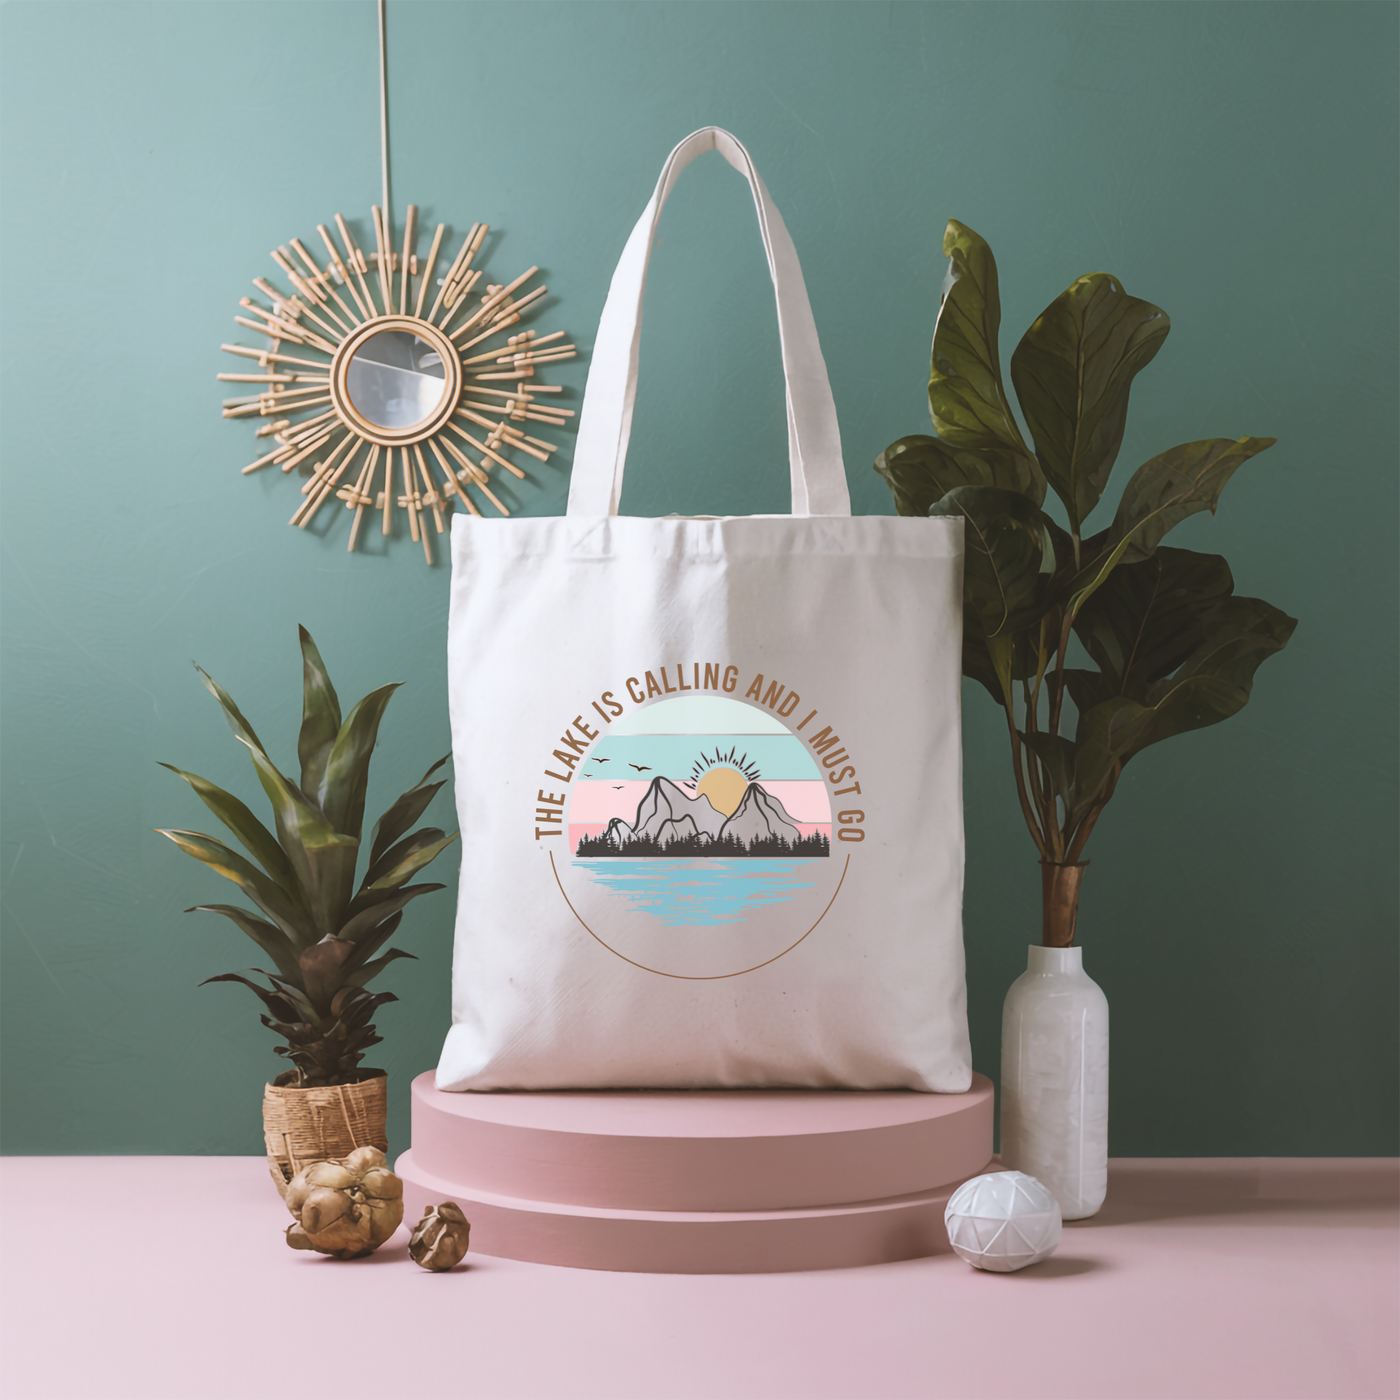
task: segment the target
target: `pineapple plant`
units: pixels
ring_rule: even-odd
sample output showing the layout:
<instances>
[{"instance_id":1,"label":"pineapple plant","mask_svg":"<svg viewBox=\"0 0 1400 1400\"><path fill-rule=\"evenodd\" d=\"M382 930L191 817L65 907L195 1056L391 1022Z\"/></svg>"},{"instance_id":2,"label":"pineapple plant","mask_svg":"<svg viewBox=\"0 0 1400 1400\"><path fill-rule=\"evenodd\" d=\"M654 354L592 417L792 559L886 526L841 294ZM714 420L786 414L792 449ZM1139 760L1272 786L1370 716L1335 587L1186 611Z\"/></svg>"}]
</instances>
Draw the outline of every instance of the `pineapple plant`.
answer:
<instances>
[{"instance_id":1,"label":"pineapple plant","mask_svg":"<svg viewBox=\"0 0 1400 1400\"><path fill-rule=\"evenodd\" d=\"M260 1020L286 1042L275 1049L295 1066L275 1082L299 1089L354 1084L372 1073L358 1069L365 1050L381 1041L371 1019L380 1006L398 999L390 992L370 992L367 985L395 959L415 956L397 947L381 953L413 898L444 888L443 884L408 882L458 837L431 826L410 831L444 783L429 780L448 760L445 756L384 812L374 827L362 877L356 884L370 761L384 712L397 685L385 685L360 700L345 718L320 653L306 628L299 628L303 667L303 717L298 740L299 783L283 775L227 691L196 666L238 741L245 746L275 817L275 835L236 797L193 773L162 763L186 782L254 860L214 837L192 830L158 829L187 854L236 884L258 912L234 905L205 904L185 912L212 912L228 918L253 940L272 963L273 970L252 969L267 985L242 972L226 972L205 982L237 982L251 989L265 1005Z\"/></svg>"}]
</instances>

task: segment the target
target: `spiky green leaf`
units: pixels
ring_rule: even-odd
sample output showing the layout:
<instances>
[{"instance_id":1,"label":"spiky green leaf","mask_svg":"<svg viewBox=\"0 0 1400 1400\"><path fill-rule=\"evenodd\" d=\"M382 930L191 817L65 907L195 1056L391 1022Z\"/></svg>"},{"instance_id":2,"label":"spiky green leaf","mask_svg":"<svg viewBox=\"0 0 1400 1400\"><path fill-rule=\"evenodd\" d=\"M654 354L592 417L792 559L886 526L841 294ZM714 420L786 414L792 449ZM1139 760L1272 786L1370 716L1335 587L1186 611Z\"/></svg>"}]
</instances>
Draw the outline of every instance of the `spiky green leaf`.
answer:
<instances>
[{"instance_id":1,"label":"spiky green leaf","mask_svg":"<svg viewBox=\"0 0 1400 1400\"><path fill-rule=\"evenodd\" d=\"M306 1008L299 1004L295 996L282 987L266 988L242 973L226 973L207 978L200 985L224 982L238 983L248 987L262 1000L273 1017L282 1022L296 1022ZM260 969L247 970L265 976L270 975Z\"/></svg>"},{"instance_id":2,"label":"spiky green leaf","mask_svg":"<svg viewBox=\"0 0 1400 1400\"><path fill-rule=\"evenodd\" d=\"M398 683L379 688L359 701L344 722L333 743L322 782L315 795L318 805L337 831L358 838L361 834L369 765L385 709Z\"/></svg>"},{"instance_id":3,"label":"spiky green leaf","mask_svg":"<svg viewBox=\"0 0 1400 1400\"><path fill-rule=\"evenodd\" d=\"M295 981L299 980L299 968L297 951L289 938L273 924L261 919L238 907L219 904L193 906L184 912L213 912L229 919L258 944L273 960L282 976Z\"/></svg>"},{"instance_id":4,"label":"spiky green leaf","mask_svg":"<svg viewBox=\"0 0 1400 1400\"><path fill-rule=\"evenodd\" d=\"M156 829L186 853L237 884L269 919L300 949L316 939L310 932L310 918L304 906L279 885L223 843L203 833L174 829Z\"/></svg>"},{"instance_id":5,"label":"spiky green leaf","mask_svg":"<svg viewBox=\"0 0 1400 1400\"><path fill-rule=\"evenodd\" d=\"M364 963L356 971L347 973L344 979L347 985L363 987L395 960L403 958L415 959L415 955L401 949L392 949L382 957Z\"/></svg>"},{"instance_id":6,"label":"spiky green leaf","mask_svg":"<svg viewBox=\"0 0 1400 1400\"><path fill-rule=\"evenodd\" d=\"M444 784L445 780L429 784L428 779L449 760L450 754L435 762L415 785L400 796L385 812L376 823L370 855L370 867L376 865L385 851L403 836L419 818Z\"/></svg>"},{"instance_id":7,"label":"spiky green leaf","mask_svg":"<svg viewBox=\"0 0 1400 1400\"><path fill-rule=\"evenodd\" d=\"M359 943L388 918L420 895L444 888L442 884L427 883L396 889L362 889L346 910L347 917L337 936Z\"/></svg>"},{"instance_id":8,"label":"spiky green leaf","mask_svg":"<svg viewBox=\"0 0 1400 1400\"><path fill-rule=\"evenodd\" d=\"M346 963L347 972L352 974L369 963L373 957L384 945L398 928L403 918L403 914L401 910L391 914L376 926L368 929L356 940L356 951Z\"/></svg>"},{"instance_id":9,"label":"spiky green leaf","mask_svg":"<svg viewBox=\"0 0 1400 1400\"><path fill-rule=\"evenodd\" d=\"M300 975L307 994L318 1010L324 1012L328 1010L334 997L347 982L344 974L346 961L356 952L356 945L351 941L334 937L327 937L301 952L298 960Z\"/></svg>"},{"instance_id":10,"label":"spiky green leaf","mask_svg":"<svg viewBox=\"0 0 1400 1400\"><path fill-rule=\"evenodd\" d=\"M359 839L340 833L303 792L284 777L267 756L253 746L247 745L261 784L273 806L279 840L297 876L316 937L333 934L353 890Z\"/></svg>"},{"instance_id":11,"label":"spiky green leaf","mask_svg":"<svg viewBox=\"0 0 1400 1400\"><path fill-rule=\"evenodd\" d=\"M205 687L212 693L220 705L227 723L234 734L264 753L265 749L258 737L229 694L200 667L196 663L195 668L199 674Z\"/></svg>"},{"instance_id":12,"label":"spiky green leaf","mask_svg":"<svg viewBox=\"0 0 1400 1400\"><path fill-rule=\"evenodd\" d=\"M340 704L319 651L306 628L299 625L299 636L303 660L303 718L298 741L298 755L301 768L301 789L307 793L316 793L320 787L331 748L342 724Z\"/></svg>"},{"instance_id":13,"label":"spiky green leaf","mask_svg":"<svg viewBox=\"0 0 1400 1400\"><path fill-rule=\"evenodd\" d=\"M361 887L374 887L377 881L421 850L436 844L441 849L447 835L441 828L426 827L414 832L384 852L365 874Z\"/></svg>"},{"instance_id":14,"label":"spiky green leaf","mask_svg":"<svg viewBox=\"0 0 1400 1400\"><path fill-rule=\"evenodd\" d=\"M424 846L412 848L379 876L368 888L373 890L396 889L428 864L448 846L458 839L459 832L453 832ZM408 847L412 843L403 843Z\"/></svg>"},{"instance_id":15,"label":"spiky green leaf","mask_svg":"<svg viewBox=\"0 0 1400 1400\"><path fill-rule=\"evenodd\" d=\"M163 762L159 765L165 767L187 782L205 804L263 867L268 876L292 893L296 892L296 880L285 854L275 838L241 800L199 776Z\"/></svg>"}]
</instances>

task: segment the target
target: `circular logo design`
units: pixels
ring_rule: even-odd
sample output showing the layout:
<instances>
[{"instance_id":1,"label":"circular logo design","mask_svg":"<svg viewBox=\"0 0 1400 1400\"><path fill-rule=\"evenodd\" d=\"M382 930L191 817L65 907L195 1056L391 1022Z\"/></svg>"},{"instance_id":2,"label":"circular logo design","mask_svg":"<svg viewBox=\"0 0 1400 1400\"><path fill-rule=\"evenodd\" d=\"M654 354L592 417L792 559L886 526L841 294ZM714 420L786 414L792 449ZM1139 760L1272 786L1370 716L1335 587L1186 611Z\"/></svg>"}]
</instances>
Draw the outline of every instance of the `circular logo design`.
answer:
<instances>
[{"instance_id":1,"label":"circular logo design","mask_svg":"<svg viewBox=\"0 0 1400 1400\"><path fill-rule=\"evenodd\" d=\"M824 776L804 743L769 710L735 699L704 694L657 701L620 720L600 738L573 781L566 817L569 856L554 865L561 890L584 927L609 950L635 965L662 975L702 980L735 976L765 966L795 948L818 924L838 893L849 857L831 851L832 813Z\"/></svg>"}]
</instances>

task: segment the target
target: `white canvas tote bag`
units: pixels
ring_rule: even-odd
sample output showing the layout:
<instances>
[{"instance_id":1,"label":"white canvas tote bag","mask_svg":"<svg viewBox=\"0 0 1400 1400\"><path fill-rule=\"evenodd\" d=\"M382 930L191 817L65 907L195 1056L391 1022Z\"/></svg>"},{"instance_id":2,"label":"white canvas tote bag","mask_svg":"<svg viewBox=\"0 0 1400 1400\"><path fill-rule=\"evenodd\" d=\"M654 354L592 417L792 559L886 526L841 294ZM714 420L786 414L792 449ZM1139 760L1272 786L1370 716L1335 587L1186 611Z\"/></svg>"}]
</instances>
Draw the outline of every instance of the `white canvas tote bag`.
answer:
<instances>
[{"instance_id":1,"label":"white canvas tote bag","mask_svg":"<svg viewBox=\"0 0 1400 1400\"><path fill-rule=\"evenodd\" d=\"M453 1018L436 1077L443 1090L651 1087L836 1086L963 1092L970 1084L961 923L963 860L960 725L962 521L851 516L834 406L796 252L746 149L729 133L708 127L678 145L623 253L602 315L584 399L566 516L453 520L449 643L450 712L463 853L453 968ZM618 516L636 384L642 298L654 229L674 180L697 154L715 148L751 184L776 296L787 394L792 515L691 519Z\"/></svg>"}]
</instances>

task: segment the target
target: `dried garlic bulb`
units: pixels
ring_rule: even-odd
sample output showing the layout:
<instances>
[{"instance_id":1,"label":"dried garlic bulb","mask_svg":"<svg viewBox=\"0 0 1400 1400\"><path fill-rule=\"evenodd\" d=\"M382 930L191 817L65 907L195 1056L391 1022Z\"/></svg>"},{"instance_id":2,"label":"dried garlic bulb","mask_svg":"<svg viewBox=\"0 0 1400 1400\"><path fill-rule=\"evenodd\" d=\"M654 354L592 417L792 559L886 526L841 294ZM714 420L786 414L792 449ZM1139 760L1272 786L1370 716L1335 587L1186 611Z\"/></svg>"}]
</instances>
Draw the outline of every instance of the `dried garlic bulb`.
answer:
<instances>
[{"instance_id":1,"label":"dried garlic bulb","mask_svg":"<svg viewBox=\"0 0 1400 1400\"><path fill-rule=\"evenodd\" d=\"M345 1260L369 1255L393 1235L403 1217L403 1183L388 1167L384 1153L373 1147L357 1149L339 1163L324 1161L310 1164L297 1173L287 1188L286 1203L297 1221L286 1230L287 1243L293 1248L313 1250Z\"/></svg>"},{"instance_id":2,"label":"dried garlic bulb","mask_svg":"<svg viewBox=\"0 0 1400 1400\"><path fill-rule=\"evenodd\" d=\"M448 1201L436 1206L425 1207L423 1216L413 1229L409 1245L409 1252L412 1259L421 1266L432 1271L445 1271L451 1269L463 1259L468 1249L470 1225L462 1211L454 1202Z\"/></svg>"}]
</instances>

